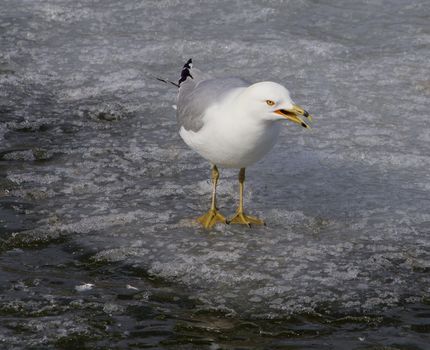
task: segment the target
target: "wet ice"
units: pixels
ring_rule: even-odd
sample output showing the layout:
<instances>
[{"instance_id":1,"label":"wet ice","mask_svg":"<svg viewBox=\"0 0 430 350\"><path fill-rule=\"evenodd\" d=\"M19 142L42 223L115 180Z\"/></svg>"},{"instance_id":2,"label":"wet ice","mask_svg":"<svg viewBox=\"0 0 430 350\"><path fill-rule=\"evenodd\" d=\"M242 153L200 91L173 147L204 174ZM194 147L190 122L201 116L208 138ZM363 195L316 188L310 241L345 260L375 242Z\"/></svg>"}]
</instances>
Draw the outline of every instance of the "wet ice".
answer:
<instances>
[{"instance_id":1,"label":"wet ice","mask_svg":"<svg viewBox=\"0 0 430 350\"><path fill-rule=\"evenodd\" d=\"M358 2L345 9L322 2L250 3L243 12L229 2L187 7L183 19L174 19L182 4L166 1L147 3L85 2L25 2L18 8L6 0L0 22L4 28L0 72L2 115L0 130L5 161L11 162L6 177L12 184L7 195L28 200L36 206L30 210L40 219L34 228L7 236L10 245L68 237L92 254L94 260L121 262L144 269L150 274L189 288L190 297L201 301L202 308L219 309L234 314L270 317L324 308L365 311L418 300L429 296L430 201L428 124L429 94L429 52L425 18L421 14L429 6L423 1L408 5L382 1L370 6ZM207 208L210 189L208 164L187 148L177 135L174 117L175 90L150 78L149 73L175 79L186 58L193 57L198 67L218 76L238 75L252 81L273 80L286 84L297 102L307 106L316 119L311 133L286 124L279 144L266 159L249 169L246 196L249 210L267 219L268 227L251 229L222 225L207 233L191 221ZM221 211L232 215L237 202L236 173L222 170L219 197ZM36 146L49 152L45 160L36 158L33 150ZM403 22L398 23L398 13L402 13Z\"/></svg>"}]
</instances>

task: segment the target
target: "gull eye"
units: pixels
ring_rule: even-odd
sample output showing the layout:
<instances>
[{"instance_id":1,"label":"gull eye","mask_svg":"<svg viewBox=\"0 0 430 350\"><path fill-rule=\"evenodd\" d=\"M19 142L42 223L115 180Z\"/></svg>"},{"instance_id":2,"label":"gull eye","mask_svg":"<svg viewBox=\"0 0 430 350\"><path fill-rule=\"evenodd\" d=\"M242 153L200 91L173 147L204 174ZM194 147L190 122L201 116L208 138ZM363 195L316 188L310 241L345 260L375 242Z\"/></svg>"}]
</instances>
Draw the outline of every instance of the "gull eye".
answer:
<instances>
[{"instance_id":1,"label":"gull eye","mask_svg":"<svg viewBox=\"0 0 430 350\"><path fill-rule=\"evenodd\" d=\"M267 105L271 106L275 105L275 102L271 100L266 100Z\"/></svg>"}]
</instances>

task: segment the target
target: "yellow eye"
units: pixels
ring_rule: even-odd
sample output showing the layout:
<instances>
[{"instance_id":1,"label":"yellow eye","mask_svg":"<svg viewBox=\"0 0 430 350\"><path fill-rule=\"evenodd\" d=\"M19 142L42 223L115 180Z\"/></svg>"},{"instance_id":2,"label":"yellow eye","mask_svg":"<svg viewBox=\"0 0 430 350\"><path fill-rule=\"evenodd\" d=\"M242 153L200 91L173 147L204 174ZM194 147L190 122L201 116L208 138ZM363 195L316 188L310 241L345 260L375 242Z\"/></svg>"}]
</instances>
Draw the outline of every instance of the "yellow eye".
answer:
<instances>
[{"instance_id":1,"label":"yellow eye","mask_svg":"<svg viewBox=\"0 0 430 350\"><path fill-rule=\"evenodd\" d=\"M276 103L275 102L271 100L266 100L267 105L272 106Z\"/></svg>"}]
</instances>

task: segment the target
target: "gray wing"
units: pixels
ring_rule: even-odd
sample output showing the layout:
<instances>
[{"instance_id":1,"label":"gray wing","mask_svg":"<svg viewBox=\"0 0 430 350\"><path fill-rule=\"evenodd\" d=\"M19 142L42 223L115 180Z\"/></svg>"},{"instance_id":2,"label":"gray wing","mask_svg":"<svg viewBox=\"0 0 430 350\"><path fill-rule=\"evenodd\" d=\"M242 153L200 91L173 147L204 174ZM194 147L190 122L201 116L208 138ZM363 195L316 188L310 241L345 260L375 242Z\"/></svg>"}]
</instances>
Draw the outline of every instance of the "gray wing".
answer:
<instances>
[{"instance_id":1,"label":"gray wing","mask_svg":"<svg viewBox=\"0 0 430 350\"><path fill-rule=\"evenodd\" d=\"M177 104L177 117L179 128L183 127L187 130L191 130L196 132L203 127L203 117L207 108L221 100L228 92L235 88L243 87L247 87L251 84L239 78L208 78L196 69L192 69L191 72L193 79L189 78L180 85Z\"/></svg>"}]
</instances>

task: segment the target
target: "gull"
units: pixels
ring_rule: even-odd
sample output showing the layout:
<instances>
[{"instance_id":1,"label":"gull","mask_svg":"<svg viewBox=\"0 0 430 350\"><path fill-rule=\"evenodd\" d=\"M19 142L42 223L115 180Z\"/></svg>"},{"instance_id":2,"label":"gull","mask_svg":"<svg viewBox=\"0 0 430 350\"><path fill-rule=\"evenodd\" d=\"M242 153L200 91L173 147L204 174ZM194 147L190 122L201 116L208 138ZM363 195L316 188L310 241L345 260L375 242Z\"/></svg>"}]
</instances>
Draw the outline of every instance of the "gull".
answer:
<instances>
[{"instance_id":1,"label":"gull","mask_svg":"<svg viewBox=\"0 0 430 350\"><path fill-rule=\"evenodd\" d=\"M213 78L192 67L192 59L189 59L183 67L178 84L171 83L179 87L176 110L180 136L188 146L211 163L212 197L210 210L196 220L207 229L211 228L217 223L243 224L248 226L265 224L263 220L245 213L243 199L245 176L245 168L259 160L272 149L278 138L283 120L288 120L298 124L305 128L309 128L308 124L300 117L303 116L311 120L309 113L292 101L289 91L283 86L275 82L265 81L252 84L242 79L233 77L221 78ZM218 211L216 199L216 190L219 177L218 167L239 169L239 205L234 216L229 220Z\"/></svg>"}]
</instances>

